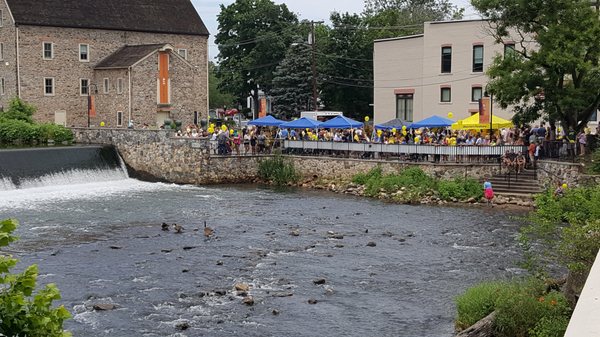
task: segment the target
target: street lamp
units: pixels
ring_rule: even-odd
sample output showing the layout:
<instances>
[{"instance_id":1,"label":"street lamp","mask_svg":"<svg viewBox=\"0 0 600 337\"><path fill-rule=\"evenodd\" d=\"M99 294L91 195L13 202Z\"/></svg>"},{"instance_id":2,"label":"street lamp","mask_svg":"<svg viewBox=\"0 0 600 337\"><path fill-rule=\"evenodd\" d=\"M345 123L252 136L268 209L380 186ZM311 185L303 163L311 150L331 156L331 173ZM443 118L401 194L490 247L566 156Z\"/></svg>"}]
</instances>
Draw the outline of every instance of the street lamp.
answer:
<instances>
[{"instance_id":1,"label":"street lamp","mask_svg":"<svg viewBox=\"0 0 600 337\"><path fill-rule=\"evenodd\" d=\"M489 100L490 120L490 142L493 134L493 93L487 91L487 87L486 90L484 93L484 97L491 99Z\"/></svg>"},{"instance_id":2,"label":"street lamp","mask_svg":"<svg viewBox=\"0 0 600 337\"><path fill-rule=\"evenodd\" d=\"M97 85L92 83L89 83L87 87L88 108L87 115L87 126L89 129L90 125L90 115L92 111L92 109L94 109L92 100L91 91L91 89L92 85L95 89L94 88L94 93L98 93Z\"/></svg>"}]
</instances>

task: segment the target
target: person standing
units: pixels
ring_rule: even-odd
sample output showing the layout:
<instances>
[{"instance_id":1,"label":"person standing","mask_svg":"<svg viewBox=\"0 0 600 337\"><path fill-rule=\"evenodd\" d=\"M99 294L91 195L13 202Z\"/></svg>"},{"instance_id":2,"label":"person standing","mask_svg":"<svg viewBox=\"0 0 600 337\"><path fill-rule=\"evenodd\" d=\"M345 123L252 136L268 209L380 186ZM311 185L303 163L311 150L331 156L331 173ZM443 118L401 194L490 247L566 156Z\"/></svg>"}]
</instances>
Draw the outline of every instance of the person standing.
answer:
<instances>
[{"instance_id":1,"label":"person standing","mask_svg":"<svg viewBox=\"0 0 600 337\"><path fill-rule=\"evenodd\" d=\"M492 205L492 201L494 197L494 193L493 191L491 182L489 182L486 178L486 180L484 183L484 196L488 204Z\"/></svg>"},{"instance_id":2,"label":"person standing","mask_svg":"<svg viewBox=\"0 0 600 337\"><path fill-rule=\"evenodd\" d=\"M585 132L581 131L577 136L577 143L579 144L580 150L580 156L584 156L586 152L587 138Z\"/></svg>"}]
</instances>

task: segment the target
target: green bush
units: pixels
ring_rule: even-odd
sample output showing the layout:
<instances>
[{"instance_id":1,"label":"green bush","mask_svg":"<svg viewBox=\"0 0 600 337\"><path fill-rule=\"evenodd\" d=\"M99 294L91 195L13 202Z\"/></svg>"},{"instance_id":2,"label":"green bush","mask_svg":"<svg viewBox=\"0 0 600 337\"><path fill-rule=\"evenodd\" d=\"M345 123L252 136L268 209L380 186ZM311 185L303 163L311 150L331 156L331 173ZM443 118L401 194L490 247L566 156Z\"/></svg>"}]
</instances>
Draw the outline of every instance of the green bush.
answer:
<instances>
[{"instance_id":1,"label":"green bush","mask_svg":"<svg viewBox=\"0 0 600 337\"><path fill-rule=\"evenodd\" d=\"M458 315L455 324L457 330L461 331L471 326L491 313L495 310L495 301L502 287L503 287L507 284L503 282L484 282L470 288L462 295L457 297L456 302Z\"/></svg>"},{"instance_id":2,"label":"green bush","mask_svg":"<svg viewBox=\"0 0 600 337\"><path fill-rule=\"evenodd\" d=\"M11 119L2 119L0 122L0 143L8 145L13 144L27 144L32 142L38 138L39 132L38 128L33 124L21 120Z\"/></svg>"},{"instance_id":3,"label":"green bush","mask_svg":"<svg viewBox=\"0 0 600 337\"><path fill-rule=\"evenodd\" d=\"M492 312L497 312L494 321L494 337L526 337L561 336L560 331L564 334L571 312L568 302L561 293L554 291L546 294L546 286L543 281L535 278L529 278L524 280L517 280L509 282L485 282L468 289L465 294L456 298L458 315L455 323L457 330L464 330Z\"/></svg>"},{"instance_id":4,"label":"green bush","mask_svg":"<svg viewBox=\"0 0 600 337\"><path fill-rule=\"evenodd\" d=\"M365 173L359 173L353 176L352 181L353 182L357 184L364 185L366 185L369 180L373 178L374 179L380 179L382 175L382 170L380 166L378 166Z\"/></svg>"},{"instance_id":5,"label":"green bush","mask_svg":"<svg viewBox=\"0 0 600 337\"><path fill-rule=\"evenodd\" d=\"M36 110L34 106L26 103L17 96L10 101L8 110L0 112L0 119L4 119L15 120L23 121L29 123L33 123L32 117Z\"/></svg>"},{"instance_id":6,"label":"green bush","mask_svg":"<svg viewBox=\"0 0 600 337\"><path fill-rule=\"evenodd\" d=\"M47 142L48 140L52 140L58 143L67 142L72 142L74 138L73 132L69 129L63 126L49 123L47 124L41 124L37 125L39 130L38 135L38 140L41 142Z\"/></svg>"},{"instance_id":7,"label":"green bush","mask_svg":"<svg viewBox=\"0 0 600 337\"><path fill-rule=\"evenodd\" d=\"M528 219L531 224L521 229L520 240L529 256L540 256L547 260L551 258L575 271L585 271L590 269L600 247L600 186L567 189L562 196L554 196L551 191L538 195L535 200L536 209ZM537 248L536 242L543 242L542 250Z\"/></svg>"},{"instance_id":8,"label":"green bush","mask_svg":"<svg viewBox=\"0 0 600 337\"><path fill-rule=\"evenodd\" d=\"M440 198L444 200L450 200L454 198L460 200L465 200L470 198L481 199L483 196L483 190L481 185L476 180L472 179L461 179L449 180L442 180L438 182L437 190L438 190Z\"/></svg>"},{"instance_id":9,"label":"green bush","mask_svg":"<svg viewBox=\"0 0 600 337\"><path fill-rule=\"evenodd\" d=\"M299 176L295 169L293 163L285 161L281 156L275 156L275 157L263 160L259 164L259 176L262 180L274 182L277 185L285 185L289 183L293 183L299 181Z\"/></svg>"},{"instance_id":10,"label":"green bush","mask_svg":"<svg viewBox=\"0 0 600 337\"><path fill-rule=\"evenodd\" d=\"M66 337L72 334L63 330L63 322L70 317L70 313L62 306L51 308L53 301L60 299L60 293L56 286L51 283L34 295L38 274L37 265L28 266L22 273L13 274L9 271L19 262L8 255L0 255L0 336L14 337L21 336L31 336ZM5 247L18 239L11 234L19 224L14 220L5 220L0 222L0 247Z\"/></svg>"},{"instance_id":11,"label":"green bush","mask_svg":"<svg viewBox=\"0 0 600 337\"><path fill-rule=\"evenodd\" d=\"M598 148L592 153L591 160L591 165L588 166L588 169L589 173L594 174L600 174L600 148Z\"/></svg>"}]
</instances>

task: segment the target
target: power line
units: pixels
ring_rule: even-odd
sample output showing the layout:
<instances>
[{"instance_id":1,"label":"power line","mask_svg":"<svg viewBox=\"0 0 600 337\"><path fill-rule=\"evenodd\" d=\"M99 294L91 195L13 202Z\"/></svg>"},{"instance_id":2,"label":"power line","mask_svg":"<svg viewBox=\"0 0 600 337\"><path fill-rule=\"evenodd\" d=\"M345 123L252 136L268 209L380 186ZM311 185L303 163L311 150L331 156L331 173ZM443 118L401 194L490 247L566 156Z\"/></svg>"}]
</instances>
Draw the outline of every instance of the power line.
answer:
<instances>
[{"instance_id":1,"label":"power line","mask_svg":"<svg viewBox=\"0 0 600 337\"><path fill-rule=\"evenodd\" d=\"M381 89L390 89L397 88L397 86L383 86L365 85L361 85L328 80L322 80L325 82L343 86L356 87L360 88ZM448 81L446 81L433 83L413 85L415 87L424 87L433 86L450 83L465 81L476 78L480 78L480 75L470 77Z\"/></svg>"}]
</instances>

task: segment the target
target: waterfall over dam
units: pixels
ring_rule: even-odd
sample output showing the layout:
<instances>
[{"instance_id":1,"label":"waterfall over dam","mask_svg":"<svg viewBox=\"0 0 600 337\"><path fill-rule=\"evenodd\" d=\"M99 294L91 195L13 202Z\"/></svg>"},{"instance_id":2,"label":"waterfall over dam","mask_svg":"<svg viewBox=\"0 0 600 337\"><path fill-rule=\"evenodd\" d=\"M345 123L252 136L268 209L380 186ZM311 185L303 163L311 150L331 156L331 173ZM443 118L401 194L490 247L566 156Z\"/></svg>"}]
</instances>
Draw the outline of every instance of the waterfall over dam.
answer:
<instances>
[{"instance_id":1,"label":"waterfall over dam","mask_svg":"<svg viewBox=\"0 0 600 337\"><path fill-rule=\"evenodd\" d=\"M85 146L25 149L10 149L0 150L0 191L52 186L77 184L89 182L111 181L120 180L128 178L127 170L116 149L112 146L99 145L97 146Z\"/></svg>"}]
</instances>

